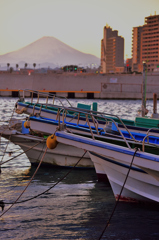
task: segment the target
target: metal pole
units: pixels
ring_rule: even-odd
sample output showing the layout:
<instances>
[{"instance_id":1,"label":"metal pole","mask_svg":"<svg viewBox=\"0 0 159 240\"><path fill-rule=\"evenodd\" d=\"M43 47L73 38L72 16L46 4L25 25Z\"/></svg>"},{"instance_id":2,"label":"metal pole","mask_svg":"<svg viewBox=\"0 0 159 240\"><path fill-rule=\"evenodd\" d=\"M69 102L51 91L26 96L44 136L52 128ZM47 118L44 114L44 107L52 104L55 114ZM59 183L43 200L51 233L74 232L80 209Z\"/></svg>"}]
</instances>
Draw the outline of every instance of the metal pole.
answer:
<instances>
[{"instance_id":1,"label":"metal pole","mask_svg":"<svg viewBox=\"0 0 159 240\"><path fill-rule=\"evenodd\" d=\"M145 75L146 63L143 63L143 74L142 89L142 117L145 117L146 104L145 93Z\"/></svg>"},{"instance_id":2,"label":"metal pole","mask_svg":"<svg viewBox=\"0 0 159 240\"><path fill-rule=\"evenodd\" d=\"M153 95L153 114L157 114L157 94L155 92Z\"/></svg>"}]
</instances>

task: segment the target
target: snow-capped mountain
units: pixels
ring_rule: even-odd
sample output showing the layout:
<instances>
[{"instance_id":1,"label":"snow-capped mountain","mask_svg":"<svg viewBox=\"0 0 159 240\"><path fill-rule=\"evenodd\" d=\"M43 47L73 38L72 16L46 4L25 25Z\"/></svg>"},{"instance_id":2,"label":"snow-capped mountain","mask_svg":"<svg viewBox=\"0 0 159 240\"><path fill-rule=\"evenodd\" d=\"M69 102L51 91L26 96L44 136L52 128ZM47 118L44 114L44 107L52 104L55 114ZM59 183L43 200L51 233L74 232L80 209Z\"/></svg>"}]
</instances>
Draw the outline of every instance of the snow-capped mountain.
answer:
<instances>
[{"instance_id":1,"label":"snow-capped mountain","mask_svg":"<svg viewBox=\"0 0 159 240\"><path fill-rule=\"evenodd\" d=\"M33 66L33 63L36 63L36 66L44 67L48 67L48 66L52 68L59 67L72 64L75 65L87 66L91 64L98 66L100 65L100 59L97 57L93 55L84 53L77 50L71 47L57 39L53 37L43 37L38 40L28 45L27 46L16 51L11 52L3 55L0 55L0 65L2 66L5 64L10 63L10 66L16 67L14 66L18 63L19 67L24 67L25 62L26 63L31 67Z\"/></svg>"}]
</instances>

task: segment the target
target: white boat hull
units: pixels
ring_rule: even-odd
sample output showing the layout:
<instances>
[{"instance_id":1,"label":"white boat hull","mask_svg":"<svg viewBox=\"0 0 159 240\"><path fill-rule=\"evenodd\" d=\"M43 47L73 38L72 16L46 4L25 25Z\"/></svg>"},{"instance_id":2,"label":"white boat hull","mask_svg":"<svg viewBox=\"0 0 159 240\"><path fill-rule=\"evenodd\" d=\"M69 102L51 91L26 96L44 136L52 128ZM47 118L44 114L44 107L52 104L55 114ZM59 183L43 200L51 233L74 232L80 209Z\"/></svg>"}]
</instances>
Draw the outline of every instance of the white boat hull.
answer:
<instances>
[{"instance_id":1,"label":"white boat hull","mask_svg":"<svg viewBox=\"0 0 159 240\"><path fill-rule=\"evenodd\" d=\"M54 149L47 149L45 156L42 163L45 164L54 166L69 167L73 167L82 156L85 152L83 149L79 149L75 147L65 145L65 144L58 143L57 147ZM18 145L25 151L30 148L34 146L35 144L39 142L39 144L25 153L32 165L33 164L38 164L42 157L45 151L46 147L46 141L42 143L42 138L36 137L32 137L31 135L17 134L12 134L10 140L12 142L17 145ZM84 157L79 162L76 167L81 168L94 168L94 165L90 158L88 153L86 153ZM3 131L3 132L2 136L7 139L9 138L11 131L7 130L9 131Z\"/></svg>"},{"instance_id":2,"label":"white boat hull","mask_svg":"<svg viewBox=\"0 0 159 240\"><path fill-rule=\"evenodd\" d=\"M124 164L120 161L109 159L105 157L91 153L90 152L90 156L95 165L96 161L100 165L101 165L104 171L108 178L114 194L114 195L117 200L121 192L120 201L154 201L159 202L159 182L151 176L145 172L144 173L141 169L137 168L133 165L130 171L122 192L121 191L122 187L124 183L129 169L129 165Z\"/></svg>"},{"instance_id":3,"label":"white boat hull","mask_svg":"<svg viewBox=\"0 0 159 240\"><path fill-rule=\"evenodd\" d=\"M90 139L84 137L78 136L68 133L62 131L56 133L57 140L62 143L66 143L66 140L68 145L74 146L89 151L91 159L94 163L97 172L103 171L107 176L112 188L115 198L118 198L119 195L129 169L135 150L122 147L112 144ZM138 151L135 155L132 166L125 185L123 191L122 191L120 200L127 201L152 201L159 202L159 156Z\"/></svg>"}]
</instances>

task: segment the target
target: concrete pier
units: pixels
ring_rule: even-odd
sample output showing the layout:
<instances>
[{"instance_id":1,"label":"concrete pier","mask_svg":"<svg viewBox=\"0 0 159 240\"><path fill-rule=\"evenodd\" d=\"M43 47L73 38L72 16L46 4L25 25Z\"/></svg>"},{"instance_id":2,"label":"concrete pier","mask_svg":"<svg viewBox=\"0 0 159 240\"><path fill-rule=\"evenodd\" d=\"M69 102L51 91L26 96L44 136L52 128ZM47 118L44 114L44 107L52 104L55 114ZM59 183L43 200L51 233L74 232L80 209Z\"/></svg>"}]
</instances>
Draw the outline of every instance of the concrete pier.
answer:
<instances>
[{"instance_id":1,"label":"concrete pier","mask_svg":"<svg viewBox=\"0 0 159 240\"><path fill-rule=\"evenodd\" d=\"M141 99L142 95L142 75L140 74L132 75L134 74L109 74L105 75L92 73L44 73L46 74L38 73L26 73L20 74L19 72L15 73L16 72L10 73L6 72L0 74L0 96L5 97L17 97L18 90L28 89L40 91L53 93L70 98L78 98L101 99ZM159 75L147 74L146 79L146 99L153 99L153 93L159 94Z\"/></svg>"}]
</instances>

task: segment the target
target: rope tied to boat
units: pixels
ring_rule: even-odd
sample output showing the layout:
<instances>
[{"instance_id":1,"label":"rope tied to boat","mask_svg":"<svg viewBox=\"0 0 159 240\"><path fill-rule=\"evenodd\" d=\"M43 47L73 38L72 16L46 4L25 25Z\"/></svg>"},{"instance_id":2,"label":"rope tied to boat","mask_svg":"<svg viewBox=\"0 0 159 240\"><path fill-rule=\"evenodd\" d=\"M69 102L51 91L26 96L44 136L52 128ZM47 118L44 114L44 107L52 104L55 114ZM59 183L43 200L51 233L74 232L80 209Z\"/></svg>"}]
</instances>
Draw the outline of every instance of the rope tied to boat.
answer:
<instances>
[{"instance_id":1,"label":"rope tied to boat","mask_svg":"<svg viewBox=\"0 0 159 240\"><path fill-rule=\"evenodd\" d=\"M8 128L10 124L15 111L16 107L18 101L17 101L14 107L9 121L8 126ZM5 150L0 161L0 163L2 163L5 153L7 149L8 145L10 141L11 136L10 134L7 145L6 146ZM3 130L0 135L0 141L3 133ZM0 166L0 173L1 171L1 164ZM4 130L5 132L5 129Z\"/></svg>"},{"instance_id":2,"label":"rope tied to boat","mask_svg":"<svg viewBox=\"0 0 159 240\"><path fill-rule=\"evenodd\" d=\"M37 172L45 156L46 152L48 148L46 147L45 151L36 169L33 175L28 183L25 188L18 197L11 205L7 210L3 212L0 216L1 217L7 212L11 209L12 205L13 207L14 205L20 198L26 190L30 184ZM4 203L3 200L2 202ZM3 208L4 210L4 205Z\"/></svg>"},{"instance_id":3,"label":"rope tied to boat","mask_svg":"<svg viewBox=\"0 0 159 240\"><path fill-rule=\"evenodd\" d=\"M0 203L2 202L2 205L3 203L5 207L5 204L12 204L4 213L0 215L0 217L3 215L15 204L27 202L36 198L46 193L56 186L58 184L70 174L73 170L79 163L83 158L87 152L88 151L84 150L84 154L81 157L71 169L61 178L52 186L50 187L46 190L41 193L36 195L37 196L31 197L31 198L20 201L18 201L19 199L27 188L31 182L35 175L37 171L40 166L46 152L47 148L47 146L44 154L38 166L31 179L24 190L23 191L17 199L12 203L8 203L3 201L4 200L0 201ZM3 208L4 210L4 207Z\"/></svg>"},{"instance_id":4,"label":"rope tied to boat","mask_svg":"<svg viewBox=\"0 0 159 240\"><path fill-rule=\"evenodd\" d=\"M135 156L138 150L139 151L141 150L137 148L134 148L135 150L130 164L126 177L124 181L123 185L119 194L116 202L112 212L103 231L102 232L102 233L98 239L99 240L101 239L105 231L109 225L111 220L111 218L112 218L116 208L121 196L123 190L125 185L131 169L134 159Z\"/></svg>"},{"instance_id":5,"label":"rope tied to boat","mask_svg":"<svg viewBox=\"0 0 159 240\"><path fill-rule=\"evenodd\" d=\"M18 157L27 152L41 143L42 143L46 140L44 138L43 141L41 141L32 146L26 150L14 157L12 157L12 158L7 160L3 162L0 162L0 168L1 166L2 165Z\"/></svg>"}]
</instances>

